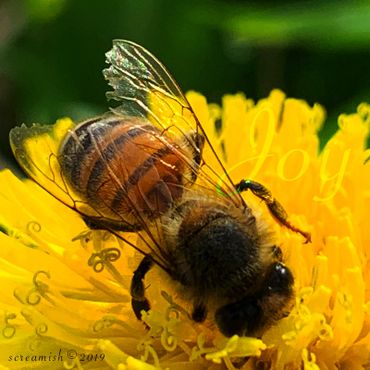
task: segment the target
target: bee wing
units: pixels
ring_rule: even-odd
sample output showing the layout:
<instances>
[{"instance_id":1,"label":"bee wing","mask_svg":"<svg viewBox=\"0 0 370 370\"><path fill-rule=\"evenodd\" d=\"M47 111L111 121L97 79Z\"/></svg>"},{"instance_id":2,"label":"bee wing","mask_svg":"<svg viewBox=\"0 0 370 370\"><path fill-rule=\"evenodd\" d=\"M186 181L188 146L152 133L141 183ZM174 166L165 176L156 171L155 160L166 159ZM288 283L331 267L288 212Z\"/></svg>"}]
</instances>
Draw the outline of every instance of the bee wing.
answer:
<instances>
[{"instance_id":1,"label":"bee wing","mask_svg":"<svg viewBox=\"0 0 370 370\"><path fill-rule=\"evenodd\" d=\"M245 204L241 196L235 192L235 188L221 160L212 146L206 133L185 96L174 79L160 61L144 48L130 41L122 40L114 40L112 49L106 55L106 61L110 66L102 72L113 90L107 93L108 98L119 102L118 106L111 109L119 114L124 115L144 117L174 140L190 147L194 154L194 158L183 158L192 173L197 173L199 185L228 196L239 204ZM214 157L210 160L211 166L207 165L202 157L204 150L209 155ZM198 157L199 163L193 160Z\"/></svg>"},{"instance_id":2,"label":"bee wing","mask_svg":"<svg viewBox=\"0 0 370 370\"><path fill-rule=\"evenodd\" d=\"M111 65L102 72L113 90L107 93L108 98L119 102L122 104L113 109L124 115L148 117L152 123L162 129L166 130L166 134L179 134L178 130L182 129L185 132L196 129L196 118L189 104L175 81L165 68L155 57L142 47L130 41L122 40L114 40L112 49L106 55L106 62Z\"/></svg>"},{"instance_id":3,"label":"bee wing","mask_svg":"<svg viewBox=\"0 0 370 370\"><path fill-rule=\"evenodd\" d=\"M65 138L77 125L69 119L61 119L53 125L43 125L35 124L30 127L24 125L11 129L9 136L12 150L18 162L27 175L31 178L50 194L67 206L82 216L86 216L91 220L112 232L117 236L129 244L142 254L147 255L150 250L152 258L164 269L169 270L166 266L165 259L163 255L165 252L160 250L160 246L155 250L149 240L152 240L157 246L158 242L158 237L154 236L148 225L146 220L141 216L141 211L129 197L125 196L127 202L130 202L132 211L138 222L142 227L143 231L137 233L141 241L138 245L134 244L121 234L116 232L115 229L111 230L109 226L111 222L121 221L129 225L125 220L123 215L117 214L117 218L111 219L104 215L89 202L76 193L70 185L61 167L61 163L66 160L65 155L60 153L60 149L63 144ZM102 160L109 167L109 159L100 152ZM70 152L68 159L73 161L77 158L76 153ZM79 143L76 137L75 147L77 151ZM115 180L111 177L110 184L115 185ZM137 150L144 150L138 147ZM110 211L114 212L113 207Z\"/></svg>"},{"instance_id":4,"label":"bee wing","mask_svg":"<svg viewBox=\"0 0 370 370\"><path fill-rule=\"evenodd\" d=\"M170 140L162 139L161 135L153 135L153 141L160 141L166 146L166 142L174 142L170 149L182 160L188 170L183 172L188 176L183 183L186 188L194 183L193 174L197 175L196 185L212 192L220 192L238 205L245 204L240 195L235 192L234 186L217 154L208 139L206 133L195 115L189 103L175 81L160 62L145 49L129 41L115 40L111 51L107 53L107 60L110 65L104 72L105 77L113 88L108 97L118 101L119 105L112 110L117 116L146 118ZM103 214L73 191L62 171L61 164L66 159L59 153L64 137L77 126L70 120L61 120L52 126L34 125L30 127L23 126L15 128L10 132L10 142L15 156L24 171L43 188L66 205L83 216L93 217L98 220L107 221ZM138 235L158 265L167 270L167 251L162 247L160 217L151 223L141 215L141 210L123 190L123 195L131 206L132 213L143 229ZM212 157L212 167L202 159L202 152L205 148ZM148 251L125 240L137 250L146 255ZM100 153L103 162L109 167L111 160ZM170 169L174 164L161 159L162 165ZM123 162L118 170L125 174L129 172ZM113 177L107 181L121 186ZM115 215L125 223L124 215ZM163 180L164 193L168 185ZM161 205L161 200L158 195L157 203ZM153 204L153 200L148 200L148 205ZM136 149L147 150L144 146ZM106 228L118 235L110 227ZM169 186L178 186L175 182ZM138 194L144 189L138 188ZM183 150L182 145L190 150ZM158 173L157 178L162 179Z\"/></svg>"},{"instance_id":5,"label":"bee wing","mask_svg":"<svg viewBox=\"0 0 370 370\"><path fill-rule=\"evenodd\" d=\"M63 175L60 165L59 147L63 139L71 129L75 128L75 123L68 119L62 119L57 121L55 125L44 125L34 124L30 127L23 125L12 129L9 134L10 144L15 157L25 173L48 192L70 208L81 214L96 217L100 215L84 201L71 189Z\"/></svg>"}]
</instances>

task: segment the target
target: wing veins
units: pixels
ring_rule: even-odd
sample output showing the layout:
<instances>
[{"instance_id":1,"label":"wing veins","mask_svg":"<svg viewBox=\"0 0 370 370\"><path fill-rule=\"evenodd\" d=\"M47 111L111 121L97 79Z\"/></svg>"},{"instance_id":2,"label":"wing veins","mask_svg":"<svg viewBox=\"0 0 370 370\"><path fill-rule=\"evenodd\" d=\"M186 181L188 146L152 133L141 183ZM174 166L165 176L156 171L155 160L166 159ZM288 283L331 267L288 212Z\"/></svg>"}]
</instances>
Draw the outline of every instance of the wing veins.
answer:
<instances>
[{"instance_id":1,"label":"wing veins","mask_svg":"<svg viewBox=\"0 0 370 370\"><path fill-rule=\"evenodd\" d=\"M175 89L176 95L181 96L181 91L172 77L168 72L161 62L143 48L137 45L130 43L139 60L145 64L147 68L151 73L151 75L155 77L154 81L161 81L163 86L165 86L168 90L174 92L162 76L146 57L148 57L154 61L160 68L160 70L164 72L164 74ZM132 58L134 56L126 49L125 49ZM143 55L146 54L146 56Z\"/></svg>"},{"instance_id":2,"label":"wing veins","mask_svg":"<svg viewBox=\"0 0 370 370\"><path fill-rule=\"evenodd\" d=\"M126 202L127 200L132 207L131 209L135 212L134 216L138 221L150 238L155 244L161 254L165 253L164 252L155 238L151 232L150 227L146 224L145 220L137 209L134 203L129 196L125 196ZM106 166L108 170L110 176L110 180L112 180L123 192L124 195L126 190L119 180L111 166L105 158L95 137L92 134L92 141L96 150L104 160ZM118 218L125 222L126 222L119 213L106 202L105 202L103 198L104 205L115 214L116 214ZM143 239L146 243L151 252L157 255L157 251L155 250ZM162 258L160 255L156 257Z\"/></svg>"}]
</instances>

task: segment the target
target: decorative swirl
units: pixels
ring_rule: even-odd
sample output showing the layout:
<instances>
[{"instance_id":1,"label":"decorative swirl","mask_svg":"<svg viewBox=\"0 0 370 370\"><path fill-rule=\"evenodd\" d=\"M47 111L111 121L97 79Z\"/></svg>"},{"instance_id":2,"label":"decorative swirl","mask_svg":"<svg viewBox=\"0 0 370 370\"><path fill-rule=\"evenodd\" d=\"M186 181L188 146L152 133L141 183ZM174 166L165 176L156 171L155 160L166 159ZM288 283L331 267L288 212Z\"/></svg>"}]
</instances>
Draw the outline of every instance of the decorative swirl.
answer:
<instances>
[{"instance_id":1,"label":"decorative swirl","mask_svg":"<svg viewBox=\"0 0 370 370\"><path fill-rule=\"evenodd\" d=\"M35 328L35 336L31 337L29 342L27 346L30 351L34 352L38 351L40 347L44 341L44 334L46 334L48 330L48 327L46 323L39 323ZM30 315L25 313L22 313L23 315L30 324L32 324L32 319Z\"/></svg>"},{"instance_id":2,"label":"decorative swirl","mask_svg":"<svg viewBox=\"0 0 370 370\"><path fill-rule=\"evenodd\" d=\"M35 335L37 336L32 337L29 342L27 346L30 351L33 352L37 352L41 345L42 341L41 341L39 336Z\"/></svg>"},{"instance_id":3,"label":"decorative swirl","mask_svg":"<svg viewBox=\"0 0 370 370\"><path fill-rule=\"evenodd\" d=\"M17 319L16 318L16 314L6 312L4 318L5 326L2 331L3 338L10 339L15 335L16 331L16 327L8 322L11 320Z\"/></svg>"},{"instance_id":4,"label":"decorative swirl","mask_svg":"<svg viewBox=\"0 0 370 370\"><path fill-rule=\"evenodd\" d=\"M189 360L193 361L203 356L205 354L207 359L207 354L212 354L217 355L217 349L215 353L215 348L213 347L205 347L206 342L206 338L204 334L205 333L200 333L197 338L197 345L192 348L191 354ZM235 345L235 341L239 339L238 335L233 337L228 340L228 341L224 350L220 350L223 358L224 360L228 357L223 357L224 353L226 355L229 350L226 348L233 342ZM213 357L216 361L217 357ZM230 366L226 368L230 369Z\"/></svg>"},{"instance_id":5,"label":"decorative swirl","mask_svg":"<svg viewBox=\"0 0 370 370\"><path fill-rule=\"evenodd\" d=\"M178 340L174 335L170 333L167 327L164 327L164 329L161 335L161 343L164 348L169 352L173 351L177 348L178 342Z\"/></svg>"},{"instance_id":6,"label":"decorative swirl","mask_svg":"<svg viewBox=\"0 0 370 370\"><path fill-rule=\"evenodd\" d=\"M180 317L180 313L178 309L175 305L172 305L168 307L166 311L166 320L168 321L172 319L178 320Z\"/></svg>"},{"instance_id":7,"label":"decorative swirl","mask_svg":"<svg viewBox=\"0 0 370 370\"><path fill-rule=\"evenodd\" d=\"M34 274L33 279L33 283L34 287L30 290L26 298L26 300L27 304L32 305L36 305L40 302L41 298L42 297L46 296L47 293L49 289L49 286L40 280L39 279L40 275L44 275L49 279L51 278L50 273L46 271L40 270Z\"/></svg>"},{"instance_id":8,"label":"decorative swirl","mask_svg":"<svg viewBox=\"0 0 370 370\"><path fill-rule=\"evenodd\" d=\"M8 325L3 328L2 333L3 337L7 339L10 339L15 336L16 330L15 326Z\"/></svg>"},{"instance_id":9,"label":"decorative swirl","mask_svg":"<svg viewBox=\"0 0 370 370\"><path fill-rule=\"evenodd\" d=\"M40 270L36 272L33 277L33 283L35 286L36 287L41 290L41 289L45 289L49 286L47 284L43 283L44 282L38 280L38 279L40 275L44 275L49 279L51 278L50 273L46 271L42 270Z\"/></svg>"},{"instance_id":10,"label":"decorative swirl","mask_svg":"<svg viewBox=\"0 0 370 370\"><path fill-rule=\"evenodd\" d=\"M160 364L159 360L158 355L154 349L148 341L144 342L141 343L141 344L144 348L144 353L141 357L140 359L145 362L147 362L150 355L153 359L154 363L154 365L156 368L160 368Z\"/></svg>"},{"instance_id":11,"label":"decorative swirl","mask_svg":"<svg viewBox=\"0 0 370 370\"><path fill-rule=\"evenodd\" d=\"M27 304L33 306L38 305L41 300L41 295L33 288L27 295L26 300Z\"/></svg>"},{"instance_id":12,"label":"decorative swirl","mask_svg":"<svg viewBox=\"0 0 370 370\"><path fill-rule=\"evenodd\" d=\"M110 316L105 316L107 317L104 317L100 320L96 321L93 326L93 331L95 332L99 332L105 329L110 327L117 321L114 317Z\"/></svg>"},{"instance_id":13,"label":"decorative swirl","mask_svg":"<svg viewBox=\"0 0 370 370\"><path fill-rule=\"evenodd\" d=\"M102 242L107 242L110 238L111 240L112 235L109 231L103 230L92 230L88 229L73 237L72 241L79 241L81 244L83 248L87 248L88 243L93 242L94 246L94 250L100 251L101 249Z\"/></svg>"},{"instance_id":14,"label":"decorative swirl","mask_svg":"<svg viewBox=\"0 0 370 370\"><path fill-rule=\"evenodd\" d=\"M27 347L31 352L38 352L41 346L44 342L45 340L41 335L37 334L37 329L36 327L35 330L36 335L33 336L29 338L28 342ZM31 325L33 323L29 321Z\"/></svg>"},{"instance_id":15,"label":"decorative swirl","mask_svg":"<svg viewBox=\"0 0 370 370\"><path fill-rule=\"evenodd\" d=\"M170 304L166 311L165 320L163 320L159 323L154 322L154 326L150 319L148 323L144 318L145 323L150 327L149 334L153 337L160 336L161 343L164 349L166 349L168 352L173 351L178 347L179 343L178 339L172 332L171 328L177 325L179 321L181 307L177 305L173 302L172 297L166 292L162 290L161 294ZM142 345L146 345L145 341Z\"/></svg>"},{"instance_id":16,"label":"decorative swirl","mask_svg":"<svg viewBox=\"0 0 370 370\"><path fill-rule=\"evenodd\" d=\"M26 228L29 233L37 233L41 231L41 224L36 221L31 221L27 223Z\"/></svg>"},{"instance_id":17,"label":"decorative swirl","mask_svg":"<svg viewBox=\"0 0 370 370\"><path fill-rule=\"evenodd\" d=\"M106 265L116 261L120 258L121 254L120 250L116 248L107 248L105 249L104 249L99 252L93 253L90 257L88 261L88 265L93 267L94 271L98 273L102 272L104 270L105 266Z\"/></svg>"},{"instance_id":18,"label":"decorative swirl","mask_svg":"<svg viewBox=\"0 0 370 370\"><path fill-rule=\"evenodd\" d=\"M105 230L94 230L92 234L92 241L93 249L95 252L99 252L103 251L105 246L108 241L112 239L113 236L109 231Z\"/></svg>"},{"instance_id":19,"label":"decorative swirl","mask_svg":"<svg viewBox=\"0 0 370 370\"><path fill-rule=\"evenodd\" d=\"M79 356L76 357L72 359L68 359L67 361L63 361L63 365L66 370L76 369L81 370L83 369L80 362Z\"/></svg>"},{"instance_id":20,"label":"decorative swirl","mask_svg":"<svg viewBox=\"0 0 370 370\"><path fill-rule=\"evenodd\" d=\"M162 290L161 293L162 297L168 302L170 306L167 308L166 315L167 320L169 320L172 313L174 312L176 316L176 318L179 318L179 313L181 313L186 317L191 320L191 315L182 307L176 303L174 301L171 295L166 292L167 291Z\"/></svg>"},{"instance_id":21,"label":"decorative swirl","mask_svg":"<svg viewBox=\"0 0 370 370\"><path fill-rule=\"evenodd\" d=\"M90 230L86 230L84 231L72 238L72 242L77 241L79 241L81 245L84 249L86 249L88 244L92 239L92 231Z\"/></svg>"},{"instance_id":22,"label":"decorative swirl","mask_svg":"<svg viewBox=\"0 0 370 370\"><path fill-rule=\"evenodd\" d=\"M205 342L205 338L204 333L200 333L197 338L197 345L192 348L191 354L189 360L192 361L196 360L204 354L207 353L207 349L204 346Z\"/></svg>"},{"instance_id":23,"label":"decorative swirl","mask_svg":"<svg viewBox=\"0 0 370 370\"><path fill-rule=\"evenodd\" d=\"M42 336L47 333L48 329L48 325L45 323L40 323L35 329L35 333L39 336L41 337Z\"/></svg>"},{"instance_id":24,"label":"decorative swirl","mask_svg":"<svg viewBox=\"0 0 370 370\"><path fill-rule=\"evenodd\" d=\"M41 344L42 344L44 340L44 336L48 331L48 326L45 322L36 323L37 319L35 319L34 315L34 311L26 308L21 310L21 314L28 323L33 327L34 327L34 331L35 335L31 337L27 346L31 351L37 351Z\"/></svg>"}]
</instances>

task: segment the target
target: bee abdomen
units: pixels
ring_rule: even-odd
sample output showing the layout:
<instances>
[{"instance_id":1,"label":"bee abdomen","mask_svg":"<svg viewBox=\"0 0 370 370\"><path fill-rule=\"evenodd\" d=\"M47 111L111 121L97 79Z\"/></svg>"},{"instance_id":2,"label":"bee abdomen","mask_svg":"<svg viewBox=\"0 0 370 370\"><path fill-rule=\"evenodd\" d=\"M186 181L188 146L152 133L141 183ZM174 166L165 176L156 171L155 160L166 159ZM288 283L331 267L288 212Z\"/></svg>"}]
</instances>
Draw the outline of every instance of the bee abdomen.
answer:
<instances>
[{"instance_id":1,"label":"bee abdomen","mask_svg":"<svg viewBox=\"0 0 370 370\"><path fill-rule=\"evenodd\" d=\"M140 204L140 208L147 212L150 216L154 216L163 212L169 208L173 202L181 196L182 192L182 172L178 170L183 166L168 145L163 147L144 160L144 162L133 171L128 177L125 186L118 189L111 203L112 209L118 209L126 204L128 199L136 199ZM175 164L177 170L172 172L170 168L166 168L169 163Z\"/></svg>"},{"instance_id":2,"label":"bee abdomen","mask_svg":"<svg viewBox=\"0 0 370 370\"><path fill-rule=\"evenodd\" d=\"M74 189L92 205L105 215L108 211L110 217L114 216L118 218L125 214L139 212L152 216L156 216L168 209L175 200L181 196L182 188L184 164L176 153L176 145L163 138L158 129L144 119L123 118L114 118L88 121L81 124L72 132L68 136L62 146L60 152L62 159L61 164L63 172Z\"/></svg>"},{"instance_id":3,"label":"bee abdomen","mask_svg":"<svg viewBox=\"0 0 370 370\"><path fill-rule=\"evenodd\" d=\"M86 189L85 179L88 178L91 171L91 165L98 159L99 153L99 147L96 146L97 143L101 142L105 135L115 127L122 124L122 119L101 120L101 118L98 118L86 121L77 126L74 131L71 131L62 144L59 151L61 158L61 165L63 173L67 178L70 184L80 193L85 193Z\"/></svg>"}]
</instances>

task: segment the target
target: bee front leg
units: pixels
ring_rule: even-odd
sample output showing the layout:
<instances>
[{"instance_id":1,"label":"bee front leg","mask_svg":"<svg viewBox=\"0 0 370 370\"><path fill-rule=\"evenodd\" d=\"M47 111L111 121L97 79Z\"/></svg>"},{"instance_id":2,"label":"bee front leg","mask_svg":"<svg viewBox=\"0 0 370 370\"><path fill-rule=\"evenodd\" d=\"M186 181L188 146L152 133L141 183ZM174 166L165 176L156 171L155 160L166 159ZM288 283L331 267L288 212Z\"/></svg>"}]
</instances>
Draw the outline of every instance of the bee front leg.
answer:
<instances>
[{"instance_id":1,"label":"bee front leg","mask_svg":"<svg viewBox=\"0 0 370 370\"><path fill-rule=\"evenodd\" d=\"M150 304L145 295L145 289L143 280L146 274L150 269L153 265L153 259L148 255L143 258L138 267L135 271L131 283L130 291L131 295L131 302L132 308L137 318L141 320L142 315L141 313L143 309L146 313L150 308Z\"/></svg>"},{"instance_id":2,"label":"bee front leg","mask_svg":"<svg viewBox=\"0 0 370 370\"><path fill-rule=\"evenodd\" d=\"M280 223L291 230L300 234L305 237L306 243L311 242L311 234L300 229L293 225L289 222L287 213L283 207L280 202L275 199L272 194L266 187L259 183L251 180L242 180L235 186L237 191L241 192L249 190L256 196L265 202L265 203L273 217Z\"/></svg>"}]
</instances>

